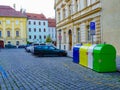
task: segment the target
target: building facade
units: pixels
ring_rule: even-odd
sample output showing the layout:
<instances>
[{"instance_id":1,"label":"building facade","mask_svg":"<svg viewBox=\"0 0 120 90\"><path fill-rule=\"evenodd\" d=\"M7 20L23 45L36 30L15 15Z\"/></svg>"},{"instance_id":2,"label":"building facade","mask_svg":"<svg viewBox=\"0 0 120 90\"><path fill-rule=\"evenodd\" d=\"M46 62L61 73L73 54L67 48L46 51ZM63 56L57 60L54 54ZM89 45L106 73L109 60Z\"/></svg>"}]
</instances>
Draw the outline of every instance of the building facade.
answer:
<instances>
[{"instance_id":1,"label":"building facade","mask_svg":"<svg viewBox=\"0 0 120 90\"><path fill-rule=\"evenodd\" d=\"M75 44L80 43L103 43L105 42L114 45L117 51L117 55L118 53L120 56L120 49L119 44L120 46L120 42L119 38L120 38L119 34L120 32L119 27L120 23L119 21L120 15L119 11L120 5L119 6L120 0L110 0L112 1L106 0L55 0L55 6L54 6L56 13L56 20L57 38L57 47L63 49L68 50L72 50L72 48ZM95 22L95 35L91 35L90 26L90 22ZM114 7L115 6L117 7Z\"/></svg>"},{"instance_id":2,"label":"building facade","mask_svg":"<svg viewBox=\"0 0 120 90\"><path fill-rule=\"evenodd\" d=\"M14 9L8 6L0 6L0 46L3 48L5 44L9 44L7 43L15 45L21 45L26 44L26 25L27 19L26 15L25 15L22 13L18 11L17 11Z\"/></svg>"},{"instance_id":3,"label":"building facade","mask_svg":"<svg viewBox=\"0 0 120 90\"><path fill-rule=\"evenodd\" d=\"M48 19L42 14L28 13L27 14L28 19L27 22L27 41L31 43L45 43L46 41L46 37L47 39L48 35L50 35L52 40L56 40L56 35L55 31L56 33L55 24L55 19Z\"/></svg>"},{"instance_id":4,"label":"building facade","mask_svg":"<svg viewBox=\"0 0 120 90\"><path fill-rule=\"evenodd\" d=\"M43 14L39 14L27 13L28 20L27 23L27 38L28 42L33 43L44 43L46 40L46 38L48 34L48 22L46 18Z\"/></svg>"},{"instance_id":5,"label":"building facade","mask_svg":"<svg viewBox=\"0 0 120 90\"><path fill-rule=\"evenodd\" d=\"M48 18L48 31L51 38L54 44L55 42L56 44L56 23L55 19Z\"/></svg>"}]
</instances>

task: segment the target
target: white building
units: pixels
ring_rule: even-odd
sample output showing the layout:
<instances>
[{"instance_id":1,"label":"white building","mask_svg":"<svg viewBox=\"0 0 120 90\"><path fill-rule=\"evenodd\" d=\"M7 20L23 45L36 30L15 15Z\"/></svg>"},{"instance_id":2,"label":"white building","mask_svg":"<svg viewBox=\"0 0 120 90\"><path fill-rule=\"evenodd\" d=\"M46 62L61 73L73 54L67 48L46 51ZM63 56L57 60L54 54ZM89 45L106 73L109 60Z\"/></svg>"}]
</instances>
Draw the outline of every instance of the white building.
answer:
<instances>
[{"instance_id":1,"label":"white building","mask_svg":"<svg viewBox=\"0 0 120 90\"><path fill-rule=\"evenodd\" d=\"M27 19L28 17L27 26L27 41L31 43L45 43L46 41L47 36L50 35L52 38L53 36L52 40L56 40L55 33L56 35L55 30L55 24L54 25L50 23L54 23L56 23L52 21L54 20L55 21L54 19L49 19L51 20L47 19L43 14L41 14L27 13ZM50 32L53 31L53 33Z\"/></svg>"},{"instance_id":2,"label":"white building","mask_svg":"<svg viewBox=\"0 0 120 90\"><path fill-rule=\"evenodd\" d=\"M51 38L53 42L56 42L56 23L55 19L48 18L48 31Z\"/></svg>"}]
</instances>

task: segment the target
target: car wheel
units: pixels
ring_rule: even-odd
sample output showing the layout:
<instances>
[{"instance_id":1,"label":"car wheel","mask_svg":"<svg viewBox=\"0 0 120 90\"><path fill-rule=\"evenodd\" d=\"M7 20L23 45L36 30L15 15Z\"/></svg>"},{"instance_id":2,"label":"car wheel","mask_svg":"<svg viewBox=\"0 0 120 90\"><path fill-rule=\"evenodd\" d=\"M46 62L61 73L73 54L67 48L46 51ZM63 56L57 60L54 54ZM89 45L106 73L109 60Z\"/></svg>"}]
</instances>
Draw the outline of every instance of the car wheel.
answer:
<instances>
[{"instance_id":1,"label":"car wheel","mask_svg":"<svg viewBox=\"0 0 120 90\"><path fill-rule=\"evenodd\" d=\"M68 55L66 54L62 55L66 57Z\"/></svg>"},{"instance_id":2,"label":"car wheel","mask_svg":"<svg viewBox=\"0 0 120 90\"><path fill-rule=\"evenodd\" d=\"M39 53L39 57L40 57L44 56L43 53Z\"/></svg>"},{"instance_id":3,"label":"car wheel","mask_svg":"<svg viewBox=\"0 0 120 90\"><path fill-rule=\"evenodd\" d=\"M62 53L59 53L58 56L63 56Z\"/></svg>"}]
</instances>

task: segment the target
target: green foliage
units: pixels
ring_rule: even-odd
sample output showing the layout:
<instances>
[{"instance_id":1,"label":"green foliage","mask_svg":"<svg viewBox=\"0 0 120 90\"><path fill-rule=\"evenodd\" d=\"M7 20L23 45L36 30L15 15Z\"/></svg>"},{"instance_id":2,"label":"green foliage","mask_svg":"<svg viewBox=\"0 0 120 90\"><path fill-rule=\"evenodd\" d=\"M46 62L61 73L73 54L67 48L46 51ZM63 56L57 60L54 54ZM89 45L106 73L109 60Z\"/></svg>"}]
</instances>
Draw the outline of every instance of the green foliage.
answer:
<instances>
[{"instance_id":1,"label":"green foliage","mask_svg":"<svg viewBox=\"0 0 120 90\"><path fill-rule=\"evenodd\" d=\"M27 44L30 44L29 40L28 42L27 40Z\"/></svg>"},{"instance_id":2,"label":"green foliage","mask_svg":"<svg viewBox=\"0 0 120 90\"><path fill-rule=\"evenodd\" d=\"M52 42L52 40L49 34L46 39L46 42Z\"/></svg>"}]
</instances>

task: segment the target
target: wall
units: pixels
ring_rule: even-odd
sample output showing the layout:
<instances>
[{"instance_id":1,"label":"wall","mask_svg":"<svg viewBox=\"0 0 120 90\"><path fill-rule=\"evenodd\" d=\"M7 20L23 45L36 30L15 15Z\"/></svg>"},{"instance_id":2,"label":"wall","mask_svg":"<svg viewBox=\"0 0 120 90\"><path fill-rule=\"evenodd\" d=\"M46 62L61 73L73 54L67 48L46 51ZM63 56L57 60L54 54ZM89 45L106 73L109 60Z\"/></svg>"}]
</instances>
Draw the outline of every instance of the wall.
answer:
<instances>
[{"instance_id":1,"label":"wall","mask_svg":"<svg viewBox=\"0 0 120 90\"><path fill-rule=\"evenodd\" d=\"M102 15L101 19L102 29L102 41L110 44L114 45L117 50L117 55L120 55L120 0L101 0L102 6Z\"/></svg>"},{"instance_id":2,"label":"wall","mask_svg":"<svg viewBox=\"0 0 120 90\"><path fill-rule=\"evenodd\" d=\"M22 44L26 44L26 21L27 19L26 18L22 18L8 17L0 17L0 21L2 21L2 25L1 23L0 28L2 32L2 38L0 38L0 39L4 41L5 44L9 43L8 42L8 41L12 42L10 43L16 45L16 41L19 41L21 45ZM7 32L5 31L9 30L10 32L10 37L7 37ZM19 32L19 35L21 36L17 37L16 36L16 30L20 31ZM10 22L10 24L7 24L6 21L9 20ZM18 24L16 24L16 21L18 21Z\"/></svg>"},{"instance_id":3,"label":"wall","mask_svg":"<svg viewBox=\"0 0 120 90\"><path fill-rule=\"evenodd\" d=\"M40 43L44 42L47 40L45 39L44 38L45 35L47 37L49 33L48 32L48 21L44 20L35 20L29 19L27 22L27 39L29 42ZM32 38L30 39L29 40L29 36L30 34ZM29 28L31 28L31 32L29 32ZM36 28L36 32L34 32L34 28ZM36 35L36 39L34 39L34 35ZM31 21L31 23L29 26L29 21ZM44 27L46 30L46 32L44 32ZM39 25L39 22L41 22L41 25ZM43 25L43 22L45 22L45 25ZM34 23L34 22L36 22L35 26ZM41 29L41 32L38 30ZM38 37L41 36L41 39Z\"/></svg>"}]
</instances>

